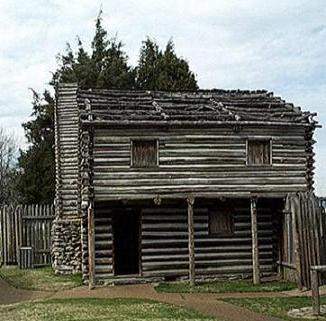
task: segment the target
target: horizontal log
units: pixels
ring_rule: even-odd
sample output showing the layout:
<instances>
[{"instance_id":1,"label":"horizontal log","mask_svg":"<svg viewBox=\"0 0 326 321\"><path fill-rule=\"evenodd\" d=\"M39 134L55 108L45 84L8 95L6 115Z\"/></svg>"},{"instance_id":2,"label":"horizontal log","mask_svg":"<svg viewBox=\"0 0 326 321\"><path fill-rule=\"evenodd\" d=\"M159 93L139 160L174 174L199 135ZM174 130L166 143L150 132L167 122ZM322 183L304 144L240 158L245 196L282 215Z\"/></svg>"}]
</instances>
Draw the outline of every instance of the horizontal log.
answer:
<instances>
[{"instance_id":1,"label":"horizontal log","mask_svg":"<svg viewBox=\"0 0 326 321\"><path fill-rule=\"evenodd\" d=\"M195 248L195 253L198 254L202 253L204 255L212 253L213 254L219 253L234 252L240 251L251 253L251 245L239 244L235 245L211 246L206 246L208 245L203 246L199 244ZM187 246L183 247L175 247L159 248L155 247L151 248L151 247L141 249L144 255L156 254L161 253L165 255L172 253L188 253ZM269 251L273 249L273 244L259 244L259 248L260 252Z\"/></svg>"},{"instance_id":2,"label":"horizontal log","mask_svg":"<svg viewBox=\"0 0 326 321\"><path fill-rule=\"evenodd\" d=\"M261 185L257 184L253 184L237 185L233 184L205 185L170 185L144 186L137 186L137 188L121 186L117 187L111 187L95 186L95 197L100 199L100 195L105 195L105 197L109 197L111 195L115 195L127 199L126 195L134 194L140 196L141 194L152 193L154 198L157 194L161 195L168 194L172 194L173 192L182 193L187 193L220 192L224 193L229 192L231 193L245 191L252 192L250 191L261 192L288 192L293 191L293 192L305 190L307 188L306 184L278 184L278 185L270 183Z\"/></svg>"},{"instance_id":3,"label":"horizontal log","mask_svg":"<svg viewBox=\"0 0 326 321\"><path fill-rule=\"evenodd\" d=\"M308 123L299 123L275 121L194 121L189 121L185 120L181 121L176 120L174 121L165 121L163 120L155 121L137 120L139 121L123 120L122 119L118 121L102 120L96 120L92 121L84 120L83 122L83 126L95 126L102 127L100 126L109 127L119 126L117 127L126 126L147 126L151 127L156 126L179 126L183 127L188 126L194 126L198 127L202 126L204 127L209 126L232 125L241 126L249 125L247 126L255 125L272 126L299 127L303 128L312 126Z\"/></svg>"},{"instance_id":4,"label":"horizontal log","mask_svg":"<svg viewBox=\"0 0 326 321\"><path fill-rule=\"evenodd\" d=\"M230 185L234 185L238 184L243 186L246 185L268 185L266 184L275 185L287 185L291 184L296 185L304 185L306 181L304 176L300 177L285 177L281 178L277 177L239 177L235 178L231 177L215 178L187 178L183 179L178 177L172 178L160 178L159 181L151 179L115 179L107 180L99 179L100 175L94 177L94 183L96 186L97 190L104 189L114 189L123 186L125 190L127 190L138 185L142 189L146 189L146 187L155 187L157 183L158 188L169 188L170 186L176 188L191 185L194 189L198 186L200 188L206 186L214 186L218 189L218 182L223 186L230 184Z\"/></svg>"},{"instance_id":5,"label":"horizontal log","mask_svg":"<svg viewBox=\"0 0 326 321\"><path fill-rule=\"evenodd\" d=\"M238 274L243 275L243 273L252 273L252 265L242 265L236 267L230 266L215 268L208 268L202 269L196 268L196 273L197 277L204 275L234 275ZM179 268L181 269L161 270L147 271L143 271L143 276L147 277L160 276L164 275L165 276L182 276L187 275L189 269L185 269ZM262 263L261 268L261 272L271 272L274 267L270 264L263 265Z\"/></svg>"},{"instance_id":6,"label":"horizontal log","mask_svg":"<svg viewBox=\"0 0 326 321\"><path fill-rule=\"evenodd\" d=\"M239 265L241 266L248 265L252 262L252 258L246 259L240 259L242 260L236 259L227 259L213 260L196 262L197 268L202 268L205 266L211 266L211 269L216 269L218 270L220 266L225 269L226 267L230 267L234 268ZM157 262L143 262L142 266L144 271L155 270L160 270L179 267L182 268L186 268L188 264L187 260L184 261L178 260L177 261ZM261 265L268 264L272 265L273 259L261 259Z\"/></svg>"},{"instance_id":7,"label":"horizontal log","mask_svg":"<svg viewBox=\"0 0 326 321\"><path fill-rule=\"evenodd\" d=\"M103 201L136 200L153 200L157 195L157 193L140 193L136 194L124 194L118 195L106 194L96 195L96 201L99 202ZM226 192L192 192L192 195L197 198L226 198L230 197L235 198L246 198L252 196L252 191L230 192L224 191ZM267 192L259 191L255 191L253 195L263 198L285 198L289 191L276 191L278 192L271 191ZM189 191L187 192L159 194L161 199L185 199L189 195ZM297 191L306 191L306 187L303 189L295 190Z\"/></svg>"},{"instance_id":8,"label":"horizontal log","mask_svg":"<svg viewBox=\"0 0 326 321\"><path fill-rule=\"evenodd\" d=\"M230 252L218 253L199 253L196 251L195 255L196 263L201 264L199 263L204 263L214 265L216 261L223 263L223 260L230 258L237 259L239 261L243 259L251 260L251 252L249 249L248 252L236 252L228 253ZM142 260L144 263L148 261L153 263L156 262L162 262L174 260L185 262L189 261L187 253L182 255L178 254L171 255L163 253L162 255L143 255ZM260 252L260 258L270 258L272 253L269 251L267 252Z\"/></svg>"},{"instance_id":9,"label":"horizontal log","mask_svg":"<svg viewBox=\"0 0 326 321\"><path fill-rule=\"evenodd\" d=\"M233 237L227 238L213 238L209 237L211 238L195 239L195 245L198 244L198 246L202 243L208 243L206 244L212 243L216 244L227 243L249 243L251 242L251 238L244 238L246 237L238 238ZM152 246L156 245L158 246L164 244L164 245L173 244L179 244L186 243L188 239L185 238L181 239L163 239L155 240L155 242L152 240L143 240L142 243L144 246L148 245ZM271 241L269 237L261 237L258 239L262 242L266 241L267 242Z\"/></svg>"}]
</instances>

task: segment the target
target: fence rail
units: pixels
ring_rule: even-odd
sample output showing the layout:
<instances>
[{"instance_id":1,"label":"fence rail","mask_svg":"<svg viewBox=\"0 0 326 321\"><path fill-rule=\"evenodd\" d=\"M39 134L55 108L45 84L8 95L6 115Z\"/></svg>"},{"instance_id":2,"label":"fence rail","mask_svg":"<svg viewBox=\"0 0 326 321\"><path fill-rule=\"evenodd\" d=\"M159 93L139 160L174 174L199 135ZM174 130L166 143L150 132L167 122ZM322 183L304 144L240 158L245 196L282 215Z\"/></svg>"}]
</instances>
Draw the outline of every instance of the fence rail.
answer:
<instances>
[{"instance_id":1,"label":"fence rail","mask_svg":"<svg viewBox=\"0 0 326 321\"><path fill-rule=\"evenodd\" d=\"M51 245L51 227L54 216L54 205L39 205L17 205L15 206L7 205L0 207L0 262L5 265L13 265L18 263L20 257L19 252L21 247L33 247L33 258L34 266L45 266L51 264L51 255L50 251Z\"/></svg>"}]
</instances>

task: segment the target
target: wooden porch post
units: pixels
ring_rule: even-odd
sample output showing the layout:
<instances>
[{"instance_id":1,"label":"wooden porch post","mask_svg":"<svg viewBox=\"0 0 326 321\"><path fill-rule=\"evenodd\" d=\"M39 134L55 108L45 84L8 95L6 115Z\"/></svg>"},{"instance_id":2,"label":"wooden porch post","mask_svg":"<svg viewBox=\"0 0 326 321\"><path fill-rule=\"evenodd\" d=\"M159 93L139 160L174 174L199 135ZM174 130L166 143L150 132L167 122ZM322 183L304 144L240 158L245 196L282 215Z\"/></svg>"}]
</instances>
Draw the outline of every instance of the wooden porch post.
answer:
<instances>
[{"instance_id":1,"label":"wooden porch post","mask_svg":"<svg viewBox=\"0 0 326 321\"><path fill-rule=\"evenodd\" d=\"M191 195L187 198L188 210L188 238L189 258L189 281L191 286L194 286L195 282L195 263L194 242L194 226L193 211L194 199Z\"/></svg>"},{"instance_id":2,"label":"wooden porch post","mask_svg":"<svg viewBox=\"0 0 326 321\"><path fill-rule=\"evenodd\" d=\"M251 207L251 220L252 240L252 254L253 274L253 283L256 284L260 284L260 276L259 255L258 243L257 222L257 200L254 196L250 199Z\"/></svg>"},{"instance_id":3,"label":"wooden porch post","mask_svg":"<svg viewBox=\"0 0 326 321\"><path fill-rule=\"evenodd\" d=\"M94 210L92 204L90 204L88 210L88 251L89 256L88 260L89 270L89 289L90 289L94 288L95 282L95 239L94 214Z\"/></svg>"}]
</instances>

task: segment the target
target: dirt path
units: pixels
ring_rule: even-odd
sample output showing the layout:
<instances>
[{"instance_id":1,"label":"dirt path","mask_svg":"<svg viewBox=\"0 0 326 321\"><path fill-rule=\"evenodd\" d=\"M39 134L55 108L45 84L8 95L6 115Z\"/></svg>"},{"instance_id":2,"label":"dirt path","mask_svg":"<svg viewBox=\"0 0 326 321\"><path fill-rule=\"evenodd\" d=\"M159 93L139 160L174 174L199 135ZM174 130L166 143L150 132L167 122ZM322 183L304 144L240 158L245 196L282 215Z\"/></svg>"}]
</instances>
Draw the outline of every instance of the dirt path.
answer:
<instances>
[{"instance_id":1,"label":"dirt path","mask_svg":"<svg viewBox=\"0 0 326 321\"><path fill-rule=\"evenodd\" d=\"M154 289L152 285L146 284L144 285L134 285L116 286L97 288L90 290L86 287L82 287L66 291L56 293L50 298L71 298L86 297L109 298L140 298L149 299L172 304L189 308L217 318L218 320L233 321L268 321L277 320L277 319L261 315L227 303L218 299L232 296L226 295L210 294L189 294L167 293L157 293ZM264 293L266 294L249 293L246 297L271 296L271 294ZM240 294L238 294L231 297L240 296ZM281 297L286 295L280 294Z\"/></svg>"},{"instance_id":2,"label":"dirt path","mask_svg":"<svg viewBox=\"0 0 326 321\"><path fill-rule=\"evenodd\" d=\"M4 280L0 277L0 304L9 304L24 301L39 299L44 299L49 297L53 295L55 293L51 292L39 291L34 291L18 289L10 285Z\"/></svg>"},{"instance_id":3,"label":"dirt path","mask_svg":"<svg viewBox=\"0 0 326 321\"><path fill-rule=\"evenodd\" d=\"M0 281L0 304L7 304L24 301L49 298L83 298L87 297L104 298L138 298L149 299L172 304L189 308L217 318L218 320L233 321L272 321L277 319L261 315L233 305L224 302L218 299L229 297L239 297L286 296L285 294L279 293L246 293L244 296L244 293L214 294L188 294L166 293L157 293L154 289L152 285L135 285L123 286L101 287L90 290L86 287L81 287L70 290L55 292L34 291L18 289L14 288L1 278Z\"/></svg>"},{"instance_id":4,"label":"dirt path","mask_svg":"<svg viewBox=\"0 0 326 321\"><path fill-rule=\"evenodd\" d=\"M50 298L113 298L138 298L149 299L172 304L189 308L217 318L218 320L229 321L275 321L277 319L252 312L243 308L228 304L220 299L229 297L273 297L277 296L282 297L287 297L286 293L239 293L217 294L189 294L167 293L158 293L154 290L153 286L148 284L142 285L129 285L121 286L101 287L90 290L86 287L80 287L70 290L55 292L31 291L14 288L2 279L0 279L0 304L6 304L23 301Z\"/></svg>"}]
</instances>

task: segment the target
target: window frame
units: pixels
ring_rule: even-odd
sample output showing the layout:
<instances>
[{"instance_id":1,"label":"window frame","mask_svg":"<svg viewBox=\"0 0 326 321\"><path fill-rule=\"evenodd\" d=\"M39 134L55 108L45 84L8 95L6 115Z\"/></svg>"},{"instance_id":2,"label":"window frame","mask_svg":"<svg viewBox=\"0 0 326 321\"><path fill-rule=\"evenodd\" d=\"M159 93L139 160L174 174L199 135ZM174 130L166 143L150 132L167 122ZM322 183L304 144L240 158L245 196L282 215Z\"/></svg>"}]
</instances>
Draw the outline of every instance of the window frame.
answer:
<instances>
[{"instance_id":1,"label":"window frame","mask_svg":"<svg viewBox=\"0 0 326 321\"><path fill-rule=\"evenodd\" d=\"M143 138L139 137L141 138L132 138L130 141L130 167L136 169L151 169L159 167L159 139L157 138ZM133 151L134 143L137 142L155 142L156 144L156 164L151 166L145 167L140 166L136 166L133 161Z\"/></svg>"},{"instance_id":2,"label":"window frame","mask_svg":"<svg viewBox=\"0 0 326 321\"><path fill-rule=\"evenodd\" d=\"M271 137L260 137L250 138L250 137L246 139L246 166L253 167L271 167L273 164L272 158L273 156L273 152L272 154L273 148L273 141ZM268 142L269 144L269 163L263 164L250 164L249 161L249 143L251 142Z\"/></svg>"}]
</instances>

